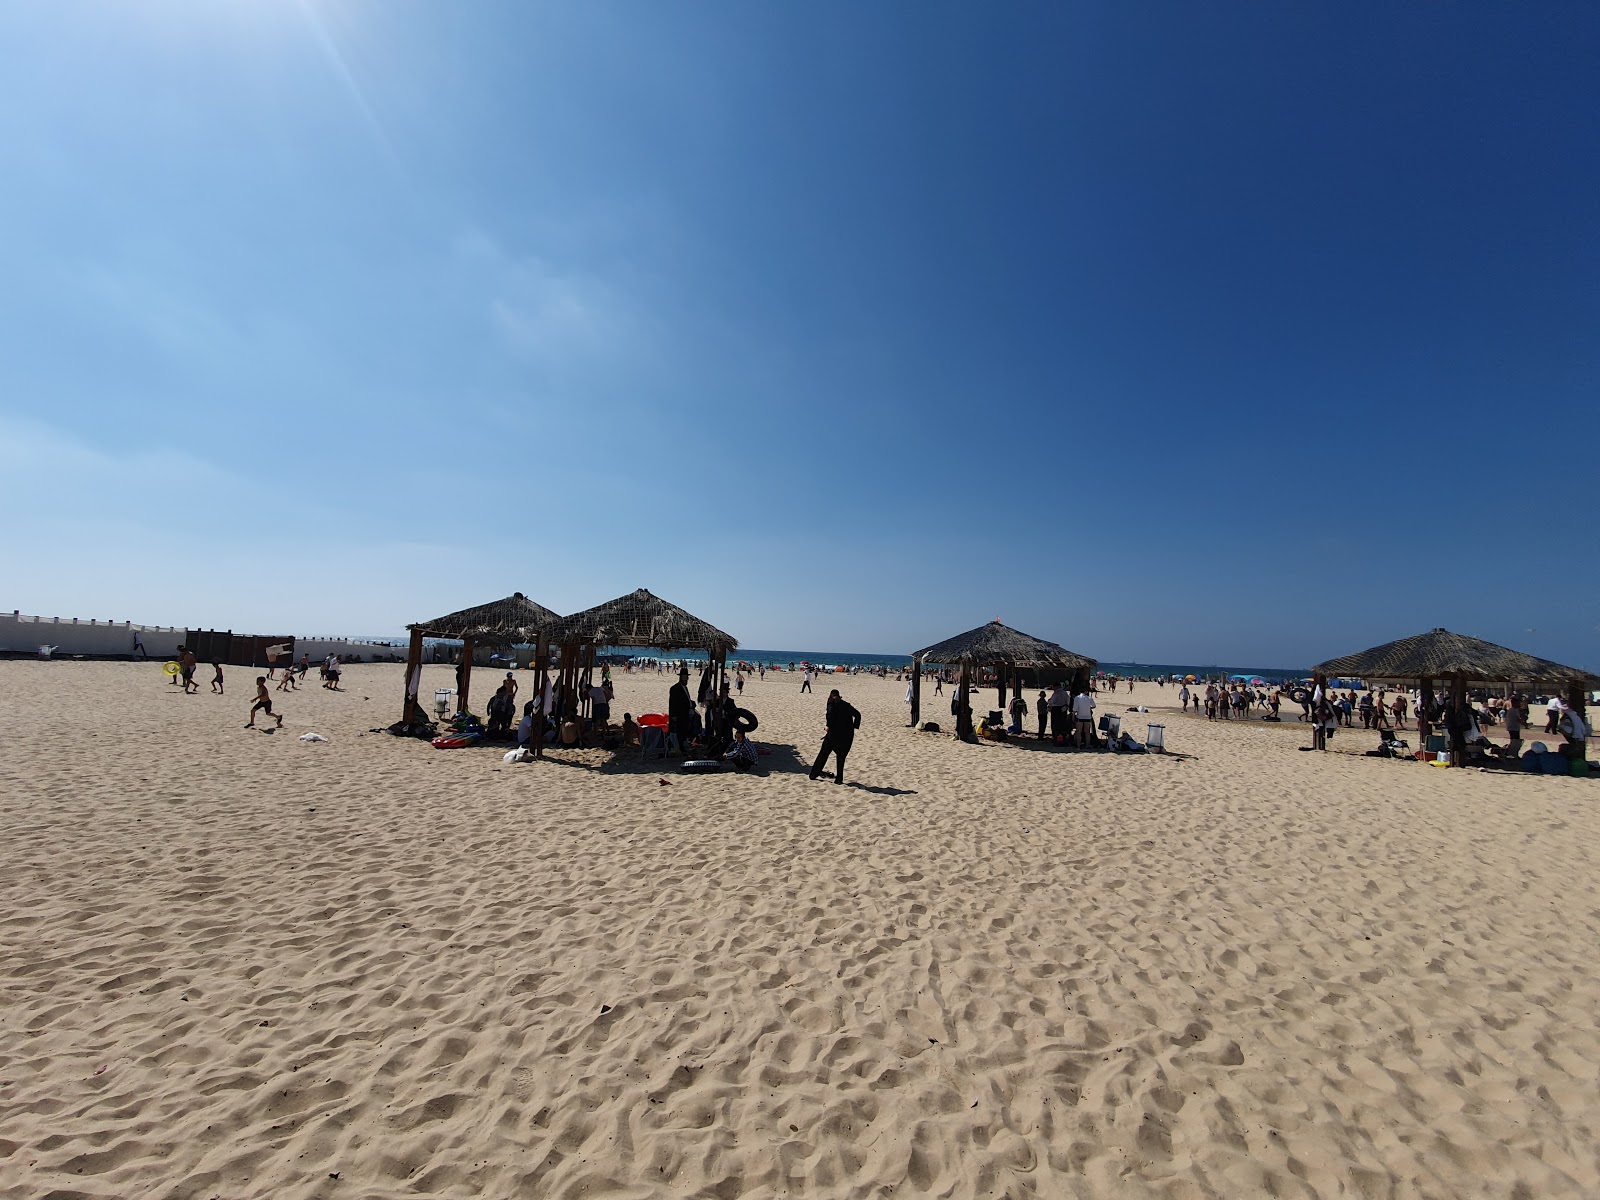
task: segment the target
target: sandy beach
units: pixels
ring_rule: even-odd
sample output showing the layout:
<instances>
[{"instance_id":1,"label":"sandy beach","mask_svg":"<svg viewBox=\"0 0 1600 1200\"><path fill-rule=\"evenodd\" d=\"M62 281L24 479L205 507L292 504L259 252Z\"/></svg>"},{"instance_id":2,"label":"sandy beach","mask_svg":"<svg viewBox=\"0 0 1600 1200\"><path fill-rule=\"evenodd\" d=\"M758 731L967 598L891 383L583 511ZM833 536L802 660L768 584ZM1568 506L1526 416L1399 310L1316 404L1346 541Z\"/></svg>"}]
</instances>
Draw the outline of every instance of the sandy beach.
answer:
<instances>
[{"instance_id":1,"label":"sandy beach","mask_svg":"<svg viewBox=\"0 0 1600 1200\"><path fill-rule=\"evenodd\" d=\"M318 688L273 696L287 716L281 733L243 729L255 671L228 669L228 694L181 696L154 664L0 662L0 1195L54 1197L1505 1197L1600 1195L1600 791L1593 780L1443 770L1337 753L1299 752L1307 731L1287 715L1282 726L1209 722L1176 714L1176 694L1147 684L1113 702L1153 712L1127 720L1140 737L1148 718L1181 756L1047 752L1031 744L966 746L906 728L905 684L859 677L822 681L810 696L795 675L751 680L742 699L761 719L759 776L684 776L671 763L558 752L540 764L506 766L499 748L440 751L373 731L399 716L400 667L349 666L341 694ZM863 712L847 783L809 782L831 681ZM616 711L664 711L669 677L618 675ZM1341 751L1376 745L1376 734L1341 731ZM450 667L427 667L423 693L449 685ZM474 677L480 709L494 673Z\"/></svg>"}]
</instances>

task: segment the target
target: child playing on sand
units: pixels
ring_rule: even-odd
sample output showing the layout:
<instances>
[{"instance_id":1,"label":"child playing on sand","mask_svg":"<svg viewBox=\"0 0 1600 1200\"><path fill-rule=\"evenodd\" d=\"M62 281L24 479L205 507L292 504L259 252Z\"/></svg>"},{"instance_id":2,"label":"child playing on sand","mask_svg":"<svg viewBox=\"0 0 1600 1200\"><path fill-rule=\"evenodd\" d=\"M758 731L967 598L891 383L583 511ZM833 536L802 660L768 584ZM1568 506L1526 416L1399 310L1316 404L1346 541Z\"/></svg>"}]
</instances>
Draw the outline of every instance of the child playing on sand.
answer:
<instances>
[{"instance_id":1,"label":"child playing on sand","mask_svg":"<svg viewBox=\"0 0 1600 1200\"><path fill-rule=\"evenodd\" d=\"M280 691L293 690L298 690L298 683L296 679L296 672L292 663L285 668L285 674L281 677L276 690Z\"/></svg>"},{"instance_id":2,"label":"child playing on sand","mask_svg":"<svg viewBox=\"0 0 1600 1200\"><path fill-rule=\"evenodd\" d=\"M224 689L224 674L220 663L213 662L214 676L211 685L213 692L217 694L225 694Z\"/></svg>"},{"instance_id":3,"label":"child playing on sand","mask_svg":"<svg viewBox=\"0 0 1600 1200\"><path fill-rule=\"evenodd\" d=\"M757 762L757 752L753 743L749 742L743 730L735 729L734 739L724 756L731 764L737 772L744 773L749 772Z\"/></svg>"},{"instance_id":4,"label":"child playing on sand","mask_svg":"<svg viewBox=\"0 0 1600 1200\"><path fill-rule=\"evenodd\" d=\"M630 713L624 713L622 725L622 744L625 747L639 744L639 727Z\"/></svg>"},{"instance_id":5,"label":"child playing on sand","mask_svg":"<svg viewBox=\"0 0 1600 1200\"><path fill-rule=\"evenodd\" d=\"M283 721L282 714L274 714L271 698L267 686L265 676L261 676L257 678L256 693L256 698L250 710L250 719L245 728L255 728L255 716L257 711L264 711L267 715L275 717L276 723L275 728L281 728Z\"/></svg>"}]
</instances>

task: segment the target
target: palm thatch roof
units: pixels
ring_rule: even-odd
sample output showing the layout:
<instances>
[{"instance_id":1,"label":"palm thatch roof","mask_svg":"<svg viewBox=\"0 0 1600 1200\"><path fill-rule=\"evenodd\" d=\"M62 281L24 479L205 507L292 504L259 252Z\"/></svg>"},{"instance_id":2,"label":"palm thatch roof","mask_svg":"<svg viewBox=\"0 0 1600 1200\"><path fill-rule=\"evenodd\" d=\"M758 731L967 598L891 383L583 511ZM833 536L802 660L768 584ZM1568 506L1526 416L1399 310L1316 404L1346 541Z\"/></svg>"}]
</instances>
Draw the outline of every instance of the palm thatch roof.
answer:
<instances>
[{"instance_id":1,"label":"palm thatch roof","mask_svg":"<svg viewBox=\"0 0 1600 1200\"><path fill-rule=\"evenodd\" d=\"M459 639L471 638L479 645L511 645L536 643L541 633L546 633L561 620L559 615L517 592L510 597L465 609L431 620L409 625L408 630L432 637Z\"/></svg>"},{"instance_id":2,"label":"palm thatch roof","mask_svg":"<svg viewBox=\"0 0 1600 1200\"><path fill-rule=\"evenodd\" d=\"M1326 675L1378 679L1461 678L1469 682L1523 682L1592 684L1600 681L1592 673L1502 647L1486 641L1437 628L1431 631L1318 664L1313 670Z\"/></svg>"},{"instance_id":3,"label":"palm thatch roof","mask_svg":"<svg viewBox=\"0 0 1600 1200\"><path fill-rule=\"evenodd\" d=\"M964 662L979 665L1000 665L1037 668L1093 669L1097 661L1072 652L1055 643L1046 641L1010 628L996 620L916 652L913 656L919 660L949 665Z\"/></svg>"},{"instance_id":4,"label":"palm thatch roof","mask_svg":"<svg viewBox=\"0 0 1600 1200\"><path fill-rule=\"evenodd\" d=\"M738 646L736 639L683 609L642 589L567 617L550 632L550 641L561 643L586 642L598 645L666 649L704 649L712 653L728 651Z\"/></svg>"}]
</instances>

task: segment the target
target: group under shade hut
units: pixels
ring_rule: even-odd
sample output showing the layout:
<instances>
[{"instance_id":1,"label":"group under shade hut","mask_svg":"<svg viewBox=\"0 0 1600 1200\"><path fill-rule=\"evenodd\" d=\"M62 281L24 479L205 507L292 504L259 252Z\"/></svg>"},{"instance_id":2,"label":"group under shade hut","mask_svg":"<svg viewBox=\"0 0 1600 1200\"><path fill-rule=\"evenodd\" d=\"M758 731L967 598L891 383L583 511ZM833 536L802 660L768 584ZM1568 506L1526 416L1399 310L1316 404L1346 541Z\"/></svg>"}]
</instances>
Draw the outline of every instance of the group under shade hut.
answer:
<instances>
[{"instance_id":1,"label":"group under shade hut","mask_svg":"<svg viewBox=\"0 0 1600 1200\"><path fill-rule=\"evenodd\" d=\"M912 653L911 724L920 723L921 676L924 663L959 668L956 698L956 736L966 741L974 733L968 689L976 670L987 667L995 671L999 710L1006 711L1008 686L1020 694L1026 673L1033 672L1032 685L1042 686L1045 671L1058 678L1070 673L1074 692L1087 688L1097 661L1066 649L1058 644L1013 629L996 620Z\"/></svg>"},{"instance_id":2,"label":"group under shade hut","mask_svg":"<svg viewBox=\"0 0 1600 1200\"><path fill-rule=\"evenodd\" d=\"M454 612L438 618L409 625L410 638L405 683L403 722L418 725L427 719L416 695L420 687L423 641L425 637L462 640L462 668L457 698L457 712L468 711L472 662L476 648L483 645L505 650L517 645L536 645L543 660L549 630L561 620L560 615L517 592L508 597Z\"/></svg>"},{"instance_id":3,"label":"group under shade hut","mask_svg":"<svg viewBox=\"0 0 1600 1200\"><path fill-rule=\"evenodd\" d=\"M1368 684L1418 684L1421 694L1418 716L1419 741L1425 747L1431 730L1428 719L1435 705L1434 684L1447 683L1457 706L1466 705L1468 686L1497 684L1562 691L1568 703L1582 711L1586 702L1585 689L1600 685L1600 678L1584 670L1537 657L1472 637L1437 628L1428 632L1387 643L1356 653L1325 661L1312 668L1316 684L1326 689L1328 678L1360 678Z\"/></svg>"},{"instance_id":4,"label":"group under shade hut","mask_svg":"<svg viewBox=\"0 0 1600 1200\"><path fill-rule=\"evenodd\" d=\"M725 671L727 654L738 646L737 639L702 619L642 588L631 593L571 615L557 622L549 634L549 645L560 647L558 678L564 694L576 697L580 720L591 716L591 691L597 647L620 647L661 650L704 650L708 656L705 672L713 686L719 686ZM548 654L541 653L537 660L536 694L545 694Z\"/></svg>"}]
</instances>

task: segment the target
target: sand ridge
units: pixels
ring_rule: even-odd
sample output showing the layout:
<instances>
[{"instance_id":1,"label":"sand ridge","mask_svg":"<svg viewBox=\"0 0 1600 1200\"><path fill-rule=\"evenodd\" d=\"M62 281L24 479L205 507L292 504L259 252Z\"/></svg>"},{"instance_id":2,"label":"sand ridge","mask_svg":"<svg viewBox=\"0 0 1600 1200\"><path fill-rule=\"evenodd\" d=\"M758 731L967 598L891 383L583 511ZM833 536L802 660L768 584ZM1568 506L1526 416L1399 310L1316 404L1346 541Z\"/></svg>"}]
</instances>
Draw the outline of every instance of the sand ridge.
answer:
<instances>
[{"instance_id":1,"label":"sand ridge","mask_svg":"<svg viewBox=\"0 0 1600 1200\"><path fill-rule=\"evenodd\" d=\"M1195 758L1057 754L1025 746L970 746L905 729L904 684L859 678L837 682L865 716L845 787L806 780L828 684L805 696L787 674L748 683L744 701L762 717L765 777L688 776L596 753L508 768L493 749L448 752L366 731L394 719L398 667L349 667L345 693L273 694L289 716L281 734L244 730L248 673L231 669L229 697L180 697L148 665L1 663L0 829L10 864L0 878L0 1193L65 1197L582 1196L1579 1196L1600 1193L1600 992L1594 784L1586 780L1504 777L1297 751L1304 729L1214 724L1165 712L1168 745ZM669 678L618 676L618 710L661 710ZM1143 684L1132 700L1163 710L1176 696ZM424 694L450 679L428 667Z\"/></svg>"}]
</instances>

